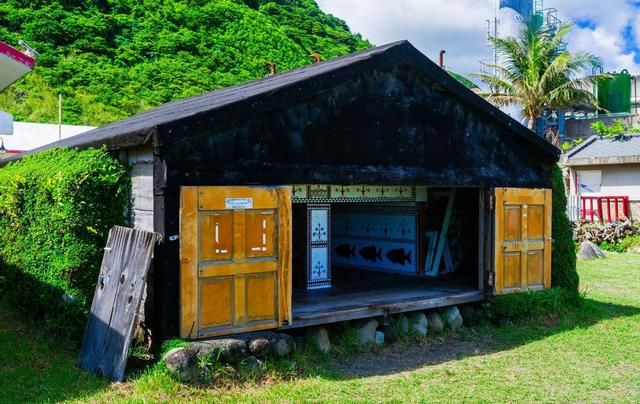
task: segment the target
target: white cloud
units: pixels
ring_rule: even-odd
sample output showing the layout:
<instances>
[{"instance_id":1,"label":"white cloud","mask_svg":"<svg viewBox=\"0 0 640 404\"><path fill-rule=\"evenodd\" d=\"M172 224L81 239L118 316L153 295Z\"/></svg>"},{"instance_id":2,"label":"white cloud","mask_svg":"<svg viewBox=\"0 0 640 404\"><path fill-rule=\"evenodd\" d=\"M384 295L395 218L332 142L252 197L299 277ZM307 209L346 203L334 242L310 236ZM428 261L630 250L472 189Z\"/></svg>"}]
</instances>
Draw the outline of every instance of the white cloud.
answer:
<instances>
[{"instance_id":1,"label":"white cloud","mask_svg":"<svg viewBox=\"0 0 640 404\"><path fill-rule=\"evenodd\" d=\"M495 0L317 0L322 9L345 20L353 31L359 32L376 44L382 44L406 38L433 60L437 60L439 49L447 49L445 62L448 67L466 76L479 70L479 60L489 58L492 54L486 43L486 20L494 17ZM640 73L640 65L634 61L635 52L626 50L622 30L633 21L636 37L640 37L640 17L638 9L625 0L585 0L570 2L559 0L548 0L544 5L557 8L561 19L591 21L596 29L576 27L570 39L570 48L589 51L601 57L607 70L618 70L625 68L635 73Z\"/></svg>"},{"instance_id":2,"label":"white cloud","mask_svg":"<svg viewBox=\"0 0 640 404\"><path fill-rule=\"evenodd\" d=\"M558 8L561 17L568 20L581 21L590 21L594 26L583 28L576 26L569 39L570 48L574 50L586 50L602 58L604 63L605 70L609 71L627 69L633 73L640 74L640 64L636 62L637 52L633 50L627 50L626 39L623 34L624 28L630 25L634 29L636 37L640 37L640 10L628 1L624 0L585 0L578 2L569 2L557 0L549 0L547 5ZM637 48L639 44L632 44Z\"/></svg>"},{"instance_id":3,"label":"white cloud","mask_svg":"<svg viewBox=\"0 0 640 404\"><path fill-rule=\"evenodd\" d=\"M358 32L377 45L407 39L414 45L433 60L437 60L439 51L443 49L447 50L445 64L465 75L477 71L479 60L490 56L491 53L486 43L486 20L494 17L493 0L322 0L318 0L320 7L325 11L344 19L353 31Z\"/></svg>"}]
</instances>

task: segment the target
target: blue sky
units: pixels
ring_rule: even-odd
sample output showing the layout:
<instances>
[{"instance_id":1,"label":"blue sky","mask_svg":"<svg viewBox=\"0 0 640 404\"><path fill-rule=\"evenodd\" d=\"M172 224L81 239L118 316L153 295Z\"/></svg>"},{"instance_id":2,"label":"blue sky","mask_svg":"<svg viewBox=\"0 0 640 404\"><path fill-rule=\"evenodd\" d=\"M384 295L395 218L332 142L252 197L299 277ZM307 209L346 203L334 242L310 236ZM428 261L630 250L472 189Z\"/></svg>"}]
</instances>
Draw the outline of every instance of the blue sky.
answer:
<instances>
[{"instance_id":1,"label":"blue sky","mask_svg":"<svg viewBox=\"0 0 640 404\"><path fill-rule=\"evenodd\" d=\"M406 38L435 61L440 49L447 49L445 64L450 68L466 75L477 72L480 59L488 59L492 54L486 43L486 20L495 17L495 0L317 0L322 9L345 20L351 28L376 44L382 44ZM633 73L640 74L640 0L545 0L545 7L557 8L560 19L575 22L575 29L571 35L569 44L571 50L586 50L602 58L606 71L626 69Z\"/></svg>"}]
</instances>

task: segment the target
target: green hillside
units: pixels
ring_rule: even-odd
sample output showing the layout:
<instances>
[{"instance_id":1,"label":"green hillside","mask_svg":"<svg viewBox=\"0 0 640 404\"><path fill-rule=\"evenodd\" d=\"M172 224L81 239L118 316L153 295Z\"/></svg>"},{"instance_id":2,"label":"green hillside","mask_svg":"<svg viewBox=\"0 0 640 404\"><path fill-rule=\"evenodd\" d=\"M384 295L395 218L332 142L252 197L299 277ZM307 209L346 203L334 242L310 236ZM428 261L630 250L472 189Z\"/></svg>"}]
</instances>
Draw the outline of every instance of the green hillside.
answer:
<instances>
[{"instance_id":1,"label":"green hillside","mask_svg":"<svg viewBox=\"0 0 640 404\"><path fill-rule=\"evenodd\" d=\"M0 108L13 114L17 120L52 122L57 120L57 93L63 94L63 123L99 125L114 121L171 100L186 97L264 76L268 71L265 62L273 61L280 72L311 63L310 53L316 53L327 59L370 47L359 35L351 34L345 22L322 12L313 0L30 0L4 0L0 5L0 39L14 45L22 38L41 54L36 71L0 95Z\"/></svg>"}]
</instances>

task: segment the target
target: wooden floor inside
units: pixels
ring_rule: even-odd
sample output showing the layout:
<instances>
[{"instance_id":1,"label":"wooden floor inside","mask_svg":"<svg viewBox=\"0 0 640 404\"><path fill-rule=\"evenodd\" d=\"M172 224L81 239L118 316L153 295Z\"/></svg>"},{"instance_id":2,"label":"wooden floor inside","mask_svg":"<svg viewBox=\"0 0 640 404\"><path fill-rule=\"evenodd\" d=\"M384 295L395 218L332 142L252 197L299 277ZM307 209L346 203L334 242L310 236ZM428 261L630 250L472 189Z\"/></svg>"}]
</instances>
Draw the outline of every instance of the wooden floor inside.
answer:
<instances>
[{"instance_id":1,"label":"wooden floor inside","mask_svg":"<svg viewBox=\"0 0 640 404\"><path fill-rule=\"evenodd\" d=\"M376 273L364 280L360 277L349 279L335 279L333 288L314 290L293 290L293 323L286 328L296 328L391 314L429 309L484 300L485 294L470 282L461 282L453 280L436 280Z\"/></svg>"}]
</instances>

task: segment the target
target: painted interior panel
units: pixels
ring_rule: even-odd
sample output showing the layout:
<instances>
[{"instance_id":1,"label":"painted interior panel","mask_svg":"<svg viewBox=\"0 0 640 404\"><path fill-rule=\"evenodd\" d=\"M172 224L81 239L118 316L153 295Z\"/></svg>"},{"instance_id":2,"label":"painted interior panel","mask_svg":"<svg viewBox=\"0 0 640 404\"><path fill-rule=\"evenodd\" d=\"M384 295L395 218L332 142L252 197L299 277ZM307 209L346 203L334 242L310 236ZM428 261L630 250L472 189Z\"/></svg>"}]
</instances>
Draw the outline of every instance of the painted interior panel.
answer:
<instances>
[{"instance_id":1,"label":"painted interior panel","mask_svg":"<svg viewBox=\"0 0 640 404\"><path fill-rule=\"evenodd\" d=\"M329 257L328 247L315 247L311 246L310 261L308 287L310 289L327 286L330 286L331 277L330 276L330 269L331 263Z\"/></svg>"},{"instance_id":2,"label":"painted interior panel","mask_svg":"<svg viewBox=\"0 0 640 404\"><path fill-rule=\"evenodd\" d=\"M331 228L332 224L331 207L329 204L309 204L307 207L307 244L308 248L307 255L307 289L311 289L326 288L331 286L331 262L329 254L330 246L332 242L331 237Z\"/></svg>"},{"instance_id":3,"label":"painted interior panel","mask_svg":"<svg viewBox=\"0 0 640 404\"><path fill-rule=\"evenodd\" d=\"M337 203L385 202L404 202L427 201L427 187L421 186L385 185L306 185L302 184L293 186L293 203L300 203L326 202Z\"/></svg>"},{"instance_id":4,"label":"painted interior panel","mask_svg":"<svg viewBox=\"0 0 640 404\"><path fill-rule=\"evenodd\" d=\"M397 272L414 275L418 275L417 255L418 251L417 230L417 209L414 205L388 204L383 206L369 205L347 205L334 209L332 220L333 226L331 259L333 264L339 266L381 271Z\"/></svg>"}]
</instances>

